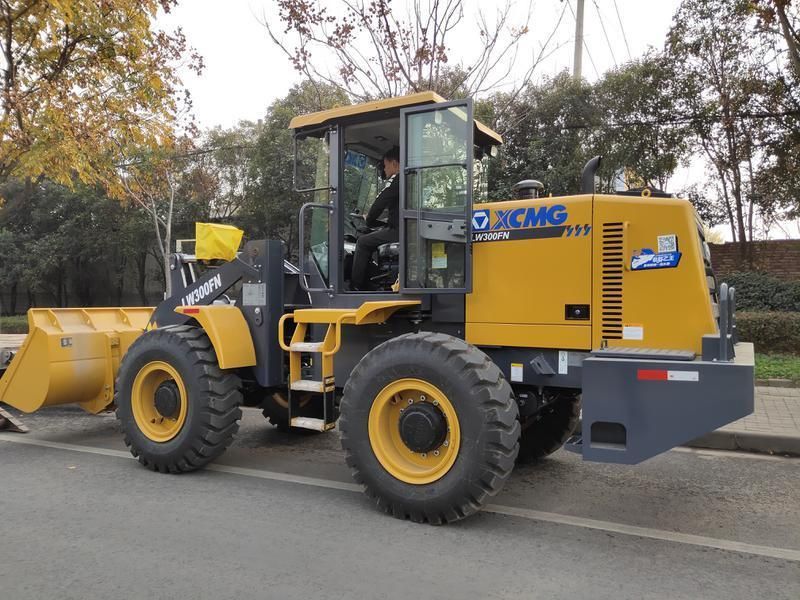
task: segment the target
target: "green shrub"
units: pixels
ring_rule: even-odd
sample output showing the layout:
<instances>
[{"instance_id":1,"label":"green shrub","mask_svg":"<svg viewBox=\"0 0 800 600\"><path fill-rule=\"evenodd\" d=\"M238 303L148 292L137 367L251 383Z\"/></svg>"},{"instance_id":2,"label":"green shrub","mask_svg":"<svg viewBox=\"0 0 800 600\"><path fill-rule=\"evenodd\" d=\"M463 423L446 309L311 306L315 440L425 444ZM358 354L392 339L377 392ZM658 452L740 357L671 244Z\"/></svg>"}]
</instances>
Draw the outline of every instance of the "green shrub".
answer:
<instances>
[{"instance_id":1,"label":"green shrub","mask_svg":"<svg viewBox=\"0 0 800 600\"><path fill-rule=\"evenodd\" d=\"M755 375L756 379L771 379L775 378L784 379L788 379L796 382L800 381L800 357L796 356L776 354L777 355L755 354Z\"/></svg>"},{"instance_id":2,"label":"green shrub","mask_svg":"<svg viewBox=\"0 0 800 600\"><path fill-rule=\"evenodd\" d=\"M15 315L13 316L0 316L0 334L13 334L28 333L28 323L26 315Z\"/></svg>"},{"instance_id":3,"label":"green shrub","mask_svg":"<svg viewBox=\"0 0 800 600\"><path fill-rule=\"evenodd\" d=\"M740 272L728 274L720 279L736 288L736 305L738 310L753 311L787 311L800 312L800 282L794 281L785 281L761 272Z\"/></svg>"},{"instance_id":4,"label":"green shrub","mask_svg":"<svg viewBox=\"0 0 800 600\"><path fill-rule=\"evenodd\" d=\"M800 354L800 314L793 312L738 312L735 317L740 341L753 342L758 352L771 354L780 353Z\"/></svg>"}]
</instances>

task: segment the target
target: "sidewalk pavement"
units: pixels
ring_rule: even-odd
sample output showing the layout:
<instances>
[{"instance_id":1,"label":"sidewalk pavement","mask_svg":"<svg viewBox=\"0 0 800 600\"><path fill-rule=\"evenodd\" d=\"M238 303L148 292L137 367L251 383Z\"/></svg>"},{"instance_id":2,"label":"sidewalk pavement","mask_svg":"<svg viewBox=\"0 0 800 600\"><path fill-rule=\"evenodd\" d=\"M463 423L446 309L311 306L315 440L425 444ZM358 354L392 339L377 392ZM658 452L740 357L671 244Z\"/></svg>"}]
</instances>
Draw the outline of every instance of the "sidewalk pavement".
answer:
<instances>
[{"instance_id":1,"label":"sidewalk pavement","mask_svg":"<svg viewBox=\"0 0 800 600\"><path fill-rule=\"evenodd\" d=\"M800 456L800 388L757 386L756 391L754 413L749 416L690 442L686 446L727 450L736 450L775 454L784 454ZM1 334L0 339L0 347L17 348L24 342L25 334ZM0 420L0 429L9 424Z\"/></svg>"},{"instance_id":2,"label":"sidewalk pavement","mask_svg":"<svg viewBox=\"0 0 800 600\"><path fill-rule=\"evenodd\" d=\"M800 388L772 387L756 387L755 409L753 414L686 444L693 447L710 448L728 450L740 450L774 454L788 454L800 457Z\"/></svg>"}]
</instances>

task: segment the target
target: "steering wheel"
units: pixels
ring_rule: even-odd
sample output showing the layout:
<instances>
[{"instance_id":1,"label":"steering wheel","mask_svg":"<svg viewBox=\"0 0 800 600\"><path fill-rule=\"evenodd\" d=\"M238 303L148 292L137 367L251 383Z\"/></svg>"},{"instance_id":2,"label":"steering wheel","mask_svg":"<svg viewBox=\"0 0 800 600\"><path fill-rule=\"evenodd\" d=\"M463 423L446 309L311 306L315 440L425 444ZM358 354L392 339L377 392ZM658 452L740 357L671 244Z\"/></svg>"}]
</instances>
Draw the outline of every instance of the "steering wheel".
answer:
<instances>
[{"instance_id":1,"label":"steering wheel","mask_svg":"<svg viewBox=\"0 0 800 600\"><path fill-rule=\"evenodd\" d=\"M359 212L351 212L349 214L350 222L353 227L358 233L363 234L370 233L374 230L366 225L366 219L365 215Z\"/></svg>"}]
</instances>

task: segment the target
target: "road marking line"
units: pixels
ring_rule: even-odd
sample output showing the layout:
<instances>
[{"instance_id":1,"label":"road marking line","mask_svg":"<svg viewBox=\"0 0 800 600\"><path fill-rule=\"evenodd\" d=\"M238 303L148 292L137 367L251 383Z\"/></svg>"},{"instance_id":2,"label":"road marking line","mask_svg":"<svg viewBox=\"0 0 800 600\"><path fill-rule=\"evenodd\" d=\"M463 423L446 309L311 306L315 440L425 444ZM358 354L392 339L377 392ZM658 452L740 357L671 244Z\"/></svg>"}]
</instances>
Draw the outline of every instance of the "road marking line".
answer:
<instances>
[{"instance_id":1,"label":"road marking line","mask_svg":"<svg viewBox=\"0 0 800 600\"><path fill-rule=\"evenodd\" d=\"M787 549L746 543L691 534L682 533L624 524L522 508L496 505L488 505L482 510L500 514L584 528L683 544L713 548L727 551L751 554L793 561L800 561L800 550Z\"/></svg>"},{"instance_id":2,"label":"road marking line","mask_svg":"<svg viewBox=\"0 0 800 600\"><path fill-rule=\"evenodd\" d=\"M722 458L737 459L772 461L800 461L797 457L791 456L785 456L777 454L773 455L756 453L739 450L722 450L705 448L677 446L669 450L669 452L676 452L690 454L705 458L716 457Z\"/></svg>"},{"instance_id":3,"label":"road marking line","mask_svg":"<svg viewBox=\"0 0 800 600\"><path fill-rule=\"evenodd\" d=\"M483 508L485 512L551 523L676 543L800 562L800 550L773 547L663 530L523 508L491 504ZM216 464L205 467L206 470L257 478L351 492L361 492L363 487L356 484L270 471ZM129 459L134 458L129 452L109 449L64 443L0 433L0 442L5 442Z\"/></svg>"}]
</instances>

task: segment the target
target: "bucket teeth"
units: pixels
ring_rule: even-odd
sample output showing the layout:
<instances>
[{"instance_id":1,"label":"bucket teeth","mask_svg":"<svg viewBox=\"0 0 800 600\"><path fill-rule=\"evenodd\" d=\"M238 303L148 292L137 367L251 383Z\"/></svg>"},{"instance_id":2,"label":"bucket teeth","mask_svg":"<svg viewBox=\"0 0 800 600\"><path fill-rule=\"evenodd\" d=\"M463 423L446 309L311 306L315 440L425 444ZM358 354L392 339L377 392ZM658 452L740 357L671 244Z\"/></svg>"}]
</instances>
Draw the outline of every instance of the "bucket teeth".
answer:
<instances>
[{"instance_id":1,"label":"bucket teeth","mask_svg":"<svg viewBox=\"0 0 800 600\"><path fill-rule=\"evenodd\" d=\"M7 431L19 433L28 433L29 429L16 417L11 414L0 406L0 431Z\"/></svg>"}]
</instances>

